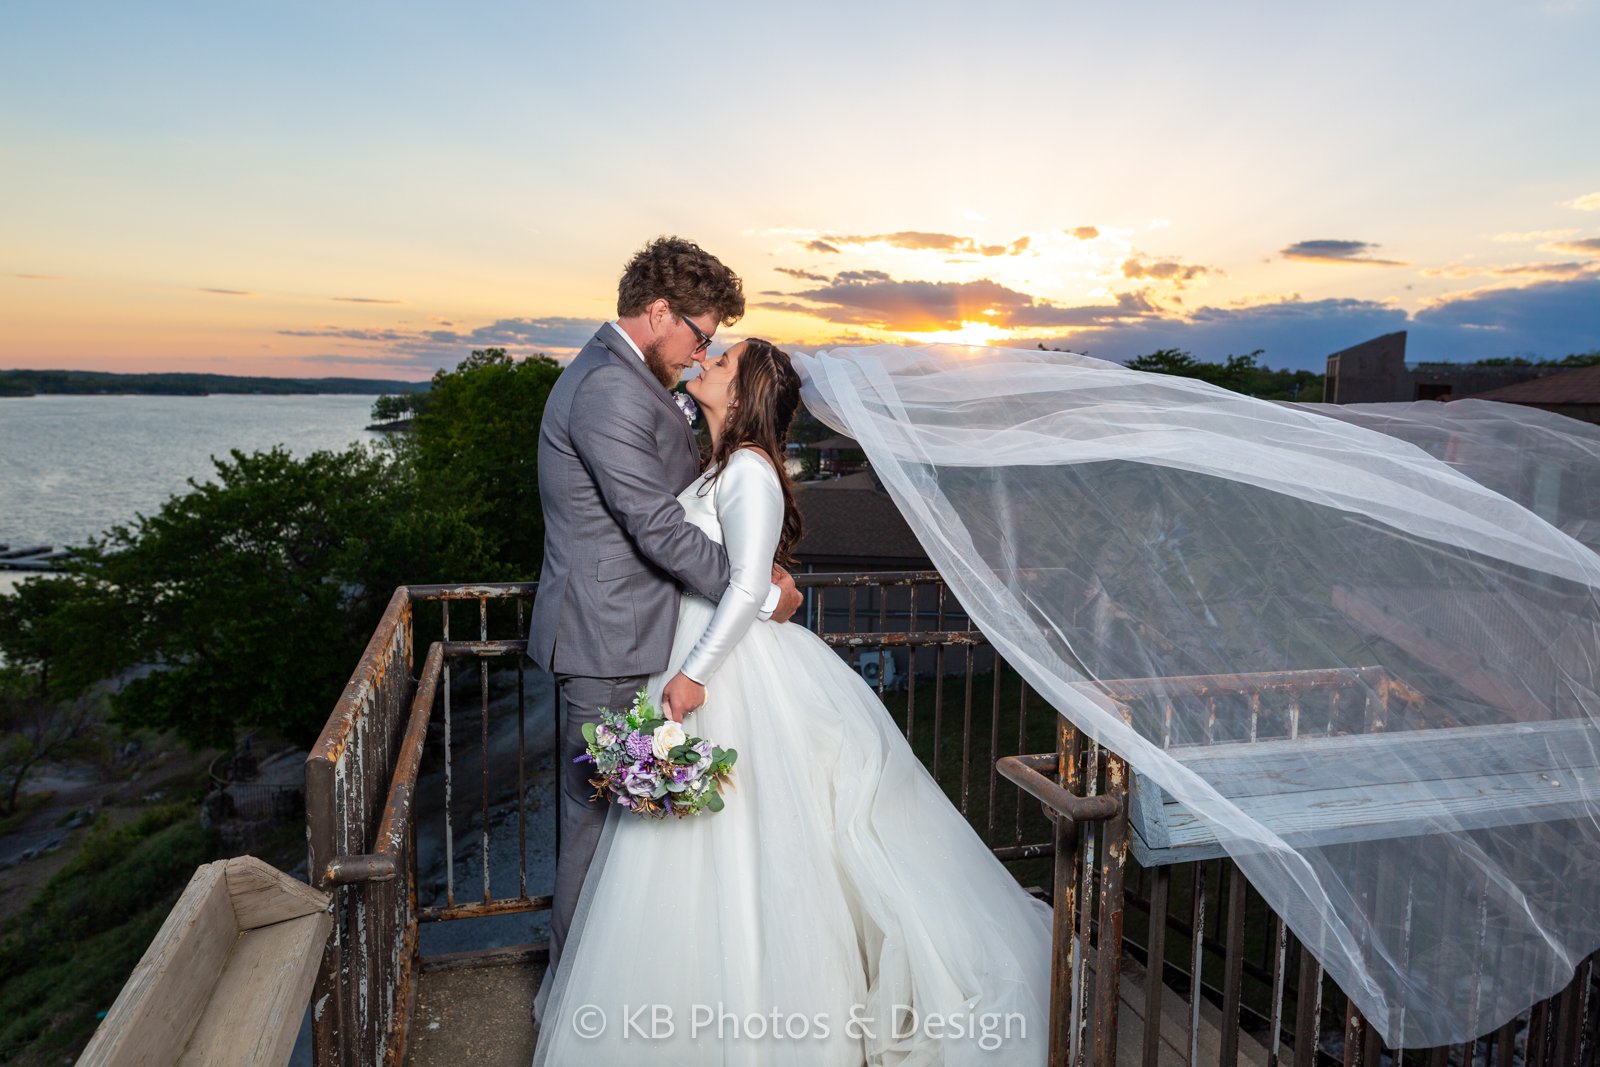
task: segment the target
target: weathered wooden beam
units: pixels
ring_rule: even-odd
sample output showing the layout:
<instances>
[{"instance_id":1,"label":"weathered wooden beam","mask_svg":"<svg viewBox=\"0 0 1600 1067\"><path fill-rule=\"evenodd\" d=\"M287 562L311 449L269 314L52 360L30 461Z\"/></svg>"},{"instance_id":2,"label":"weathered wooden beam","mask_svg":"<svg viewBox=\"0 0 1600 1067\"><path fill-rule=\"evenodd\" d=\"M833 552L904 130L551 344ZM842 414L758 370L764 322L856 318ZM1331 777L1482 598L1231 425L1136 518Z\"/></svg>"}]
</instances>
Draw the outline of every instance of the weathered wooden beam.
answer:
<instances>
[{"instance_id":1,"label":"weathered wooden beam","mask_svg":"<svg viewBox=\"0 0 1600 1067\"><path fill-rule=\"evenodd\" d=\"M78 1061L81 1067L140 1067L177 1064L246 1064L281 1067L290 1056L332 922L326 894L288 877L251 856L211 862L198 868Z\"/></svg>"}]
</instances>

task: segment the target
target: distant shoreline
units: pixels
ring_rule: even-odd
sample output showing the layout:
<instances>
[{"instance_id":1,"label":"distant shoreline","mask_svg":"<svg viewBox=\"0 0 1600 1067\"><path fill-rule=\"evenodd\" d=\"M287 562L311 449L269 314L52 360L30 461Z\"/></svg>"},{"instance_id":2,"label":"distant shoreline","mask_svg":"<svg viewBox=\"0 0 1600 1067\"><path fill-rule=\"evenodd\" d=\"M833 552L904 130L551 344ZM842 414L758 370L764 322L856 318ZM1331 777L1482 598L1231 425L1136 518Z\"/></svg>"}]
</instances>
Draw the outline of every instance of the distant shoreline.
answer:
<instances>
[{"instance_id":1,"label":"distant shoreline","mask_svg":"<svg viewBox=\"0 0 1600 1067\"><path fill-rule=\"evenodd\" d=\"M0 370L0 399L52 395L149 395L201 397L211 395L376 395L427 392L432 382L346 378L282 378L170 372L133 374L69 370L22 370Z\"/></svg>"}]
</instances>

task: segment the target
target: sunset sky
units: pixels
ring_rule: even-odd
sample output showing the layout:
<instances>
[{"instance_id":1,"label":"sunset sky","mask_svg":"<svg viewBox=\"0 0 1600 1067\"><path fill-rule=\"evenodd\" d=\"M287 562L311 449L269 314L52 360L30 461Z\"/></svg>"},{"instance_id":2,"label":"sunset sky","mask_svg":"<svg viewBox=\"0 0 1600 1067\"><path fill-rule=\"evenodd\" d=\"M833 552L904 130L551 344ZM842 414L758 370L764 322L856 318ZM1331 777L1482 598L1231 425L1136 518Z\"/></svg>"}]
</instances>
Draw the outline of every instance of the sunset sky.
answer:
<instances>
[{"instance_id":1,"label":"sunset sky","mask_svg":"<svg viewBox=\"0 0 1600 1067\"><path fill-rule=\"evenodd\" d=\"M718 340L756 333L796 347L906 338L1053 346L1119 359L1173 345L1210 360L1263 347L1267 365L1320 368L1327 353L1395 329L1410 330L1409 358L1556 357L1600 347L1600 1L1497 3L799 4L40 3L24 0L0 8L0 366L422 379L484 345L569 356L614 310L616 277L630 253L657 233L694 238L743 275L751 310Z\"/></svg>"}]
</instances>

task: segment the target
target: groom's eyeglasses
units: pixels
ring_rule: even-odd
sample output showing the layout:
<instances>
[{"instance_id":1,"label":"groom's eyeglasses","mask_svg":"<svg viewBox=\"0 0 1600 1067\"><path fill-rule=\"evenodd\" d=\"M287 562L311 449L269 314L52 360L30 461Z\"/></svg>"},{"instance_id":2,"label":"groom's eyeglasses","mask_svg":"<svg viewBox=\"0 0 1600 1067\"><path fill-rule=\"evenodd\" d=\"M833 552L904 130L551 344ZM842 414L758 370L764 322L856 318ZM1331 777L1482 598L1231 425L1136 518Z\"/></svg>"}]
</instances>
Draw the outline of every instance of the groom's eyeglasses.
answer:
<instances>
[{"instance_id":1,"label":"groom's eyeglasses","mask_svg":"<svg viewBox=\"0 0 1600 1067\"><path fill-rule=\"evenodd\" d=\"M697 337L699 342L691 354L702 352L707 350L713 339L705 333L688 317L680 313L678 317L687 324Z\"/></svg>"}]
</instances>

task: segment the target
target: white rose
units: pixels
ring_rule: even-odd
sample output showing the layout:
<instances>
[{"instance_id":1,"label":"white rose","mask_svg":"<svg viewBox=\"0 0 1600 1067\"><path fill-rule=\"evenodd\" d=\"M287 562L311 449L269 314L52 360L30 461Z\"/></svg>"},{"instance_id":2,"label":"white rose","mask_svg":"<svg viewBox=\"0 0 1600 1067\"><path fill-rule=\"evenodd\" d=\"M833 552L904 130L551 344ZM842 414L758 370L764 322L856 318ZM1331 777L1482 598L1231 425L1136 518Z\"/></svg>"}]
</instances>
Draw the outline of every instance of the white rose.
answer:
<instances>
[{"instance_id":1,"label":"white rose","mask_svg":"<svg viewBox=\"0 0 1600 1067\"><path fill-rule=\"evenodd\" d=\"M670 720L654 730L652 736L652 750L656 758L662 760L667 759L671 749L684 743L687 736L679 723Z\"/></svg>"}]
</instances>

